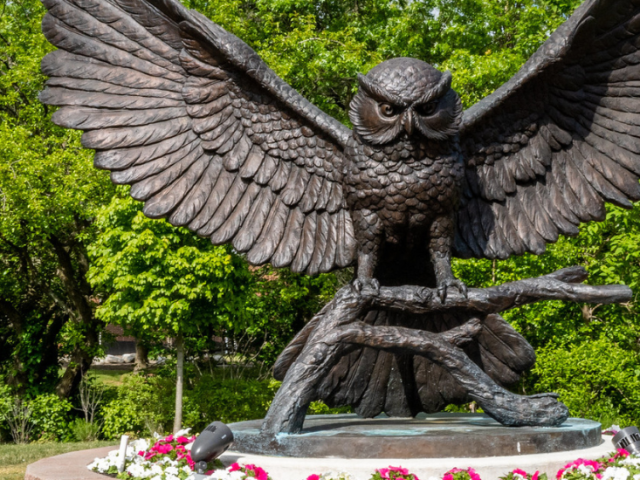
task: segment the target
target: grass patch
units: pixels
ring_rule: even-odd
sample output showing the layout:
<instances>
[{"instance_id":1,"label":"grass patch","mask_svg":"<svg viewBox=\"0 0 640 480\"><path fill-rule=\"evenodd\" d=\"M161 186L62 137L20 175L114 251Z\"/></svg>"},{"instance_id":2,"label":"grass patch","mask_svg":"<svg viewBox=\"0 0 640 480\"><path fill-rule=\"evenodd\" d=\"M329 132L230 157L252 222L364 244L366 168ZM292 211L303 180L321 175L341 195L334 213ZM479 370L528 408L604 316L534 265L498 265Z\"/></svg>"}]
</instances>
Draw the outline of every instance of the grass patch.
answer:
<instances>
[{"instance_id":1,"label":"grass patch","mask_svg":"<svg viewBox=\"0 0 640 480\"><path fill-rule=\"evenodd\" d=\"M122 385L124 375L130 374L132 373L128 371L118 370L102 370L94 368L91 371L92 376L95 377L96 381L104 384L110 386L116 387Z\"/></svg>"},{"instance_id":2,"label":"grass patch","mask_svg":"<svg viewBox=\"0 0 640 480\"><path fill-rule=\"evenodd\" d=\"M36 443L23 445L5 444L0 444L0 479L5 480L23 480L26 470L27 465L43 458L70 452L107 446L114 445L114 441L95 441L97 442L75 443Z\"/></svg>"}]
</instances>

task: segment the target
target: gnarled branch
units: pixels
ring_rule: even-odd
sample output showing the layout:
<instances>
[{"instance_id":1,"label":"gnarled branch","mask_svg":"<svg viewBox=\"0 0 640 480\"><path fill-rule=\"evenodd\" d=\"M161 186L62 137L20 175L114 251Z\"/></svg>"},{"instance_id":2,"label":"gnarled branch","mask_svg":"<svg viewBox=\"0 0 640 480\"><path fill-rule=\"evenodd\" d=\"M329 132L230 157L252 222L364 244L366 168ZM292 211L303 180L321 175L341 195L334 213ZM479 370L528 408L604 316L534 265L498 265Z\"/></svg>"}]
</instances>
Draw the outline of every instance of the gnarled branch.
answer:
<instances>
[{"instance_id":1,"label":"gnarled branch","mask_svg":"<svg viewBox=\"0 0 640 480\"><path fill-rule=\"evenodd\" d=\"M542 300L563 300L593 303L616 303L630 300L633 292L624 285L592 286L577 283L586 279L588 273L581 267L573 267L540 277L513 282L485 289L470 289L467 297L453 292L442 303L433 289L412 286L384 287L377 291L368 287L359 292L349 286L342 288L330 303L326 305L296 337L279 358L274 369L276 376L285 379L265 419L262 430L266 434L285 432L293 433L301 430L308 405L315 399L317 386L339 359L356 345L382 350L420 355L445 368L468 392L489 415L506 425L558 425L568 417L568 409L551 394L524 396L516 395L499 386L458 347L474 338L482 329L482 320L489 315ZM466 311L473 318L461 326L441 333L390 326L372 326L356 320L366 311L373 308L407 311L417 313L451 310Z\"/></svg>"}]
</instances>

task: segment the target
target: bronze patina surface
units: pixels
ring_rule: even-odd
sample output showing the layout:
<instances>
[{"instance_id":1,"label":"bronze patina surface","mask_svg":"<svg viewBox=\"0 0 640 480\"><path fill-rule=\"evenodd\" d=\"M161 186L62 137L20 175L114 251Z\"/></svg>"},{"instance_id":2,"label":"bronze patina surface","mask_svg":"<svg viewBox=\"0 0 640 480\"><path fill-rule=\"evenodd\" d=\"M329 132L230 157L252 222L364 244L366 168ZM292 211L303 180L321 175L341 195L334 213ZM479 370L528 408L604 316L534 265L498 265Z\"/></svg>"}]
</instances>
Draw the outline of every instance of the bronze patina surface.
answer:
<instances>
[{"instance_id":1,"label":"bronze patina surface","mask_svg":"<svg viewBox=\"0 0 640 480\"><path fill-rule=\"evenodd\" d=\"M509 428L482 414L439 413L430 415L420 414L414 418L391 418L384 415L367 420L354 414L306 416L302 432L295 434L278 434L274 437L259 433L262 420L245 421L230 425L235 437L231 450L243 453L297 457L380 458L400 459L407 458L447 458L452 457L469 458L536 454L584 449L599 445L602 441L600 424L590 420L570 418L560 427L529 427Z\"/></svg>"}]
</instances>

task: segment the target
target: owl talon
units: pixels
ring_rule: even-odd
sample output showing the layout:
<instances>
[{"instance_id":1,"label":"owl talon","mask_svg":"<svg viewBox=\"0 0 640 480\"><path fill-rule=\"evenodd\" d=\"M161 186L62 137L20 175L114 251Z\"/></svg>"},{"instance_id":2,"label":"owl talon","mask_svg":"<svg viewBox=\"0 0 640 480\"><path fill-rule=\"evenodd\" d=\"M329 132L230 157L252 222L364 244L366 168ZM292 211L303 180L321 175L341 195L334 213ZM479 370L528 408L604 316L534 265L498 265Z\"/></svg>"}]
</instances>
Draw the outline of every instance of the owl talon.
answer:
<instances>
[{"instance_id":1,"label":"owl talon","mask_svg":"<svg viewBox=\"0 0 640 480\"><path fill-rule=\"evenodd\" d=\"M449 287L455 287L465 298L468 298L468 289L466 285L461 281L456 279L452 279L441 282L438 287L437 294L443 304L446 300L447 295Z\"/></svg>"},{"instance_id":2,"label":"owl talon","mask_svg":"<svg viewBox=\"0 0 640 480\"><path fill-rule=\"evenodd\" d=\"M368 279L362 279L355 278L352 283L352 286L357 293L361 293L364 288L367 287L371 288L375 291L376 295L379 295L380 285L378 280L374 278Z\"/></svg>"}]
</instances>

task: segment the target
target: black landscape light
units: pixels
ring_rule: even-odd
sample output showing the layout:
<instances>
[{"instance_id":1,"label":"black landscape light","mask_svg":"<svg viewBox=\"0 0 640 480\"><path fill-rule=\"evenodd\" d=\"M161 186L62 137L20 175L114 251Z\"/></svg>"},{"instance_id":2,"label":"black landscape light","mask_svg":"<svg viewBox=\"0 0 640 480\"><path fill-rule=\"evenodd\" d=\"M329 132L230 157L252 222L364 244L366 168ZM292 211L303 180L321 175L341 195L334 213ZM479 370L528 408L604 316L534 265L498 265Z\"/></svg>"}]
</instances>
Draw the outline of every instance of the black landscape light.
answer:
<instances>
[{"instance_id":1,"label":"black landscape light","mask_svg":"<svg viewBox=\"0 0 640 480\"><path fill-rule=\"evenodd\" d=\"M207 471L207 463L212 461L217 458L225 452L233 442L234 438L232 432L227 425L219 421L215 421L208 425L196 439L191 449L191 458L196 464L196 473L203 474Z\"/></svg>"},{"instance_id":2,"label":"black landscape light","mask_svg":"<svg viewBox=\"0 0 640 480\"><path fill-rule=\"evenodd\" d=\"M622 448L626 450L630 453L636 455L640 455L640 432L637 427L633 426L632 427L628 427L621 430L613 437L613 442L616 448L618 449Z\"/></svg>"}]
</instances>

